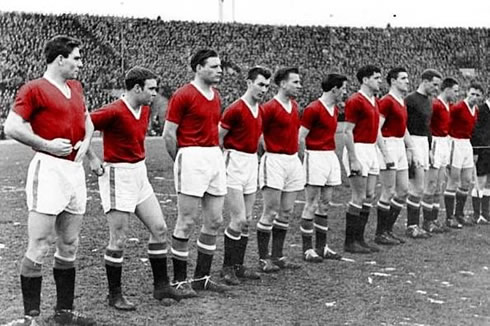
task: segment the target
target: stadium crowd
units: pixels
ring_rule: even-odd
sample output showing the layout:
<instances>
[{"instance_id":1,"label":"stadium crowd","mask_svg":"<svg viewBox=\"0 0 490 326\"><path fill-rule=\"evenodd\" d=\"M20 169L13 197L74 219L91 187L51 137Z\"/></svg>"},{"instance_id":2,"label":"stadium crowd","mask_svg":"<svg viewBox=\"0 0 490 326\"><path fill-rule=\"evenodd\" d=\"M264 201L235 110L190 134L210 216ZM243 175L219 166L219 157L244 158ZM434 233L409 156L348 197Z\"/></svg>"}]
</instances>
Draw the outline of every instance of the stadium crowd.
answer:
<instances>
[{"instance_id":1,"label":"stadium crowd","mask_svg":"<svg viewBox=\"0 0 490 326\"><path fill-rule=\"evenodd\" d=\"M208 46L214 48L222 55L223 65L227 74L219 88L223 98L223 106L228 105L245 90L244 72L258 64L268 67L274 70L280 66L291 65L299 67L303 78L303 90L298 100L302 108L321 93L318 86L325 72L341 72L352 77L358 67L369 62L387 69L402 63L408 68L411 76L419 76L426 67L432 67L457 78L465 85L469 80L460 72L461 68L475 68L476 79L488 85L488 60L486 54L489 47L490 29L444 28L376 28L278 26L231 23L204 23L128 18L66 14L62 15L45 15L28 13L4 12L0 15L0 126L11 107L16 91L20 85L40 75L45 65L40 59L43 45L48 38L56 34L74 35L84 43L82 78L86 94L87 107L91 110L109 102L113 97L113 89L122 89L122 73L128 67L138 64L157 72L161 78L160 84L172 90L184 84L192 75L188 65L189 56L197 48ZM351 82L349 94L357 88L356 82ZM387 85L383 85L383 93L387 91ZM413 88L417 81L412 80Z\"/></svg>"}]
</instances>

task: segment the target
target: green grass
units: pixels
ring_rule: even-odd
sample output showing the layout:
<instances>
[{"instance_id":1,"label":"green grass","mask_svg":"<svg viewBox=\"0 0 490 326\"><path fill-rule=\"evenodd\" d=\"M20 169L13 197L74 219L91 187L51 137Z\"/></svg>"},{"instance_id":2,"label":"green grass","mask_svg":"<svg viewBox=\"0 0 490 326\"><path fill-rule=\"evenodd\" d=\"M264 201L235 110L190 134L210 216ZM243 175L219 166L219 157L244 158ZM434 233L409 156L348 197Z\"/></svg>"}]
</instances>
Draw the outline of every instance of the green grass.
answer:
<instances>
[{"instance_id":1,"label":"green grass","mask_svg":"<svg viewBox=\"0 0 490 326\"><path fill-rule=\"evenodd\" d=\"M205 294L200 298L186 300L179 303L158 302L151 297L152 285L151 270L145 258L148 233L136 218L132 219L129 237L140 240L129 242L126 250L123 274L124 292L139 307L135 313L123 313L107 307L106 300L107 288L103 263L103 254L108 235L107 225L100 205L96 177L87 173L89 199L80 241L75 304L77 309L96 318L100 325L489 325L490 262L489 239L490 226L477 226L422 240L409 240L405 245L388 248L379 253L365 256L346 255L356 262L328 261L313 265L304 264L301 270L262 276L262 280L246 282L228 295ZM26 169L33 154L31 150L16 143L2 142L0 162L0 243L6 246L0 250L0 325L22 315L22 302L17 265L26 247L26 207L24 190ZM162 140L153 138L147 141L147 163L150 180L159 199L171 233L176 217L176 199L173 187L171 162L165 153ZM52 312L55 300L55 289L51 271L53 249L45 261L42 298L42 323ZM332 247L342 252L345 206L334 206L329 213L330 231L328 240ZM294 219L287 237L286 252L294 261L301 261L301 238L298 222L302 207L302 195L296 206ZM253 226L246 260L248 265L257 266L255 230ZM223 240L220 235L213 265L216 278L222 262ZM351 195L348 186L342 185L334 196L334 202L345 203ZM195 232L191 241L191 256L189 260L189 275L192 274L195 261ZM366 234L370 240L374 232L376 214L373 208ZM398 233L403 232L406 220L404 212L396 226ZM254 211L255 219L260 215L262 203L259 195ZM100 141L93 145L100 151Z\"/></svg>"}]
</instances>

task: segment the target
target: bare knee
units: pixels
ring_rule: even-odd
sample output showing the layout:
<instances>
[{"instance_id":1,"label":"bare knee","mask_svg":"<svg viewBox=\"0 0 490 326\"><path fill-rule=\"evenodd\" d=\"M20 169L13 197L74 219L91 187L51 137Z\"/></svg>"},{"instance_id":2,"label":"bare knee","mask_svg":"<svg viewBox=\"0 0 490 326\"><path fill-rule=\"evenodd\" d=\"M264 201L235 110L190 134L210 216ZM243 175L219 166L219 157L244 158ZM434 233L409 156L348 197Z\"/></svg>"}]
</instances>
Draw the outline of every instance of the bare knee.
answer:
<instances>
[{"instance_id":1,"label":"bare knee","mask_svg":"<svg viewBox=\"0 0 490 326\"><path fill-rule=\"evenodd\" d=\"M281 217L286 220L290 220L288 219L292 216L294 209L294 207L290 207L286 208L282 208L281 211Z\"/></svg>"},{"instance_id":2,"label":"bare knee","mask_svg":"<svg viewBox=\"0 0 490 326\"><path fill-rule=\"evenodd\" d=\"M219 215L214 217L209 219L209 220L206 224L206 228L209 229L214 232L217 232L223 223L223 218L221 214Z\"/></svg>"},{"instance_id":3,"label":"bare knee","mask_svg":"<svg viewBox=\"0 0 490 326\"><path fill-rule=\"evenodd\" d=\"M166 238L167 234L167 227L165 223L158 223L151 226L151 234L153 239L159 242L163 242Z\"/></svg>"},{"instance_id":4,"label":"bare knee","mask_svg":"<svg viewBox=\"0 0 490 326\"><path fill-rule=\"evenodd\" d=\"M67 239L62 239L62 240L58 242L58 248L57 248L59 253L62 257L71 258L75 258L77 251L79 243L79 239L77 235L76 237L72 237Z\"/></svg>"},{"instance_id":5,"label":"bare knee","mask_svg":"<svg viewBox=\"0 0 490 326\"><path fill-rule=\"evenodd\" d=\"M54 236L48 236L34 239L29 239L29 244L26 252L26 256L30 259L36 262L42 263L43 259L48 253L51 246L55 241Z\"/></svg>"}]
</instances>

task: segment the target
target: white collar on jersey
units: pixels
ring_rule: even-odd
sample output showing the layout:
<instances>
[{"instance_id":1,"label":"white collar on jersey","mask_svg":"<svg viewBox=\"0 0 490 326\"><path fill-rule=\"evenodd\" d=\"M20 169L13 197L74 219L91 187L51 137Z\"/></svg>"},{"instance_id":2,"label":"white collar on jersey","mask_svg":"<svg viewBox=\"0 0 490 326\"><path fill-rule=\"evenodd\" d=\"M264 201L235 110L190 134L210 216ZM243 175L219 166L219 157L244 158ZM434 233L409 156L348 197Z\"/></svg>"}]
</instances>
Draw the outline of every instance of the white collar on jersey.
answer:
<instances>
[{"instance_id":1,"label":"white collar on jersey","mask_svg":"<svg viewBox=\"0 0 490 326\"><path fill-rule=\"evenodd\" d=\"M403 106L405 106L404 101L403 99L398 97L397 95L390 91L389 94L399 103Z\"/></svg>"},{"instance_id":2,"label":"white collar on jersey","mask_svg":"<svg viewBox=\"0 0 490 326\"><path fill-rule=\"evenodd\" d=\"M319 98L320 103L321 103L330 115L331 116L335 115L334 114L335 104L330 107L329 108L325 101L321 98Z\"/></svg>"},{"instance_id":3,"label":"white collar on jersey","mask_svg":"<svg viewBox=\"0 0 490 326\"><path fill-rule=\"evenodd\" d=\"M257 118L259 113L259 106L257 102L255 105L255 106L250 105L247 100L243 97L241 97L241 99L245 104L251 112L254 118Z\"/></svg>"},{"instance_id":4,"label":"white collar on jersey","mask_svg":"<svg viewBox=\"0 0 490 326\"><path fill-rule=\"evenodd\" d=\"M371 104L373 106L375 106L376 102L375 104L375 96L372 96L371 98L361 90L359 90L359 93L365 97Z\"/></svg>"},{"instance_id":5,"label":"white collar on jersey","mask_svg":"<svg viewBox=\"0 0 490 326\"><path fill-rule=\"evenodd\" d=\"M193 81L191 81L191 84L205 97L208 101L212 101L214 98L214 92L211 87L210 89L211 91L211 96L205 92L206 91L202 89Z\"/></svg>"},{"instance_id":6,"label":"white collar on jersey","mask_svg":"<svg viewBox=\"0 0 490 326\"><path fill-rule=\"evenodd\" d=\"M124 93L121 97L121 99L124 103L128 109L132 114L135 118L137 120L139 120L141 116L141 106L137 109L132 108L130 104L126 99L124 95Z\"/></svg>"},{"instance_id":7,"label":"white collar on jersey","mask_svg":"<svg viewBox=\"0 0 490 326\"><path fill-rule=\"evenodd\" d=\"M273 98L279 103L280 103L283 108L289 113L291 113L292 109L292 101L289 99L288 103L284 103L280 100L278 96L277 95Z\"/></svg>"},{"instance_id":8,"label":"white collar on jersey","mask_svg":"<svg viewBox=\"0 0 490 326\"><path fill-rule=\"evenodd\" d=\"M442 102L448 112L450 110L449 105L449 104L445 102L443 98L439 95L437 98L438 99Z\"/></svg>"},{"instance_id":9,"label":"white collar on jersey","mask_svg":"<svg viewBox=\"0 0 490 326\"><path fill-rule=\"evenodd\" d=\"M67 83L64 83L63 87L55 82L54 80L49 77L45 74L43 76L44 80L45 79L59 90L67 99L71 99L71 90Z\"/></svg>"},{"instance_id":10,"label":"white collar on jersey","mask_svg":"<svg viewBox=\"0 0 490 326\"><path fill-rule=\"evenodd\" d=\"M463 100L466 106L470 112L472 116L474 116L476 111L476 105L472 107L470 107L468 102L465 100L467 99Z\"/></svg>"}]
</instances>

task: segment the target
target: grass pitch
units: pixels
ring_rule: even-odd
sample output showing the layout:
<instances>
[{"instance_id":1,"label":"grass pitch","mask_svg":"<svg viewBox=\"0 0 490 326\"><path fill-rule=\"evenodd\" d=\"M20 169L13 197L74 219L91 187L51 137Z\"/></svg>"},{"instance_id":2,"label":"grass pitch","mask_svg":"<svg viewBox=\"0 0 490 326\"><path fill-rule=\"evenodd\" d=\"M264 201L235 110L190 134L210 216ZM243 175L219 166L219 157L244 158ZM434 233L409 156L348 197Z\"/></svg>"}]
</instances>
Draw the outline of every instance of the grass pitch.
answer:
<instances>
[{"instance_id":1,"label":"grass pitch","mask_svg":"<svg viewBox=\"0 0 490 326\"><path fill-rule=\"evenodd\" d=\"M226 295L204 293L200 298L184 300L179 303L159 302L152 298L152 280L150 267L146 255L148 233L136 218L132 219L123 270L124 293L139 307L134 313L120 312L108 307L106 301L107 286L103 264L103 255L108 235L106 221L102 211L95 176L87 173L87 180L89 201L82 231L77 266L76 309L95 318L101 325L490 325L489 295L490 291L490 226L476 226L423 240L409 240L405 245L382 249L380 253L368 255L344 255L355 262L326 261L319 264L303 264L302 270L281 272L263 276L261 280L245 282ZM18 267L27 244L26 209L24 188L27 167L34 152L12 141L0 142L0 204L0 326L23 314ZM176 199L173 187L172 164L164 150L163 141L159 138L147 139L147 161L149 177L162 207L171 234L176 217ZM55 301L55 289L51 271L53 249L46 259L43 271L42 312L41 326L52 312ZM328 241L331 247L342 252L345 206L336 204L329 213L330 230ZM303 206L300 195L295 210L295 216L286 240L286 252L294 261L301 261L301 238L298 221ZM257 266L255 227L253 225L246 260L248 266ZM214 276L219 277L218 272L222 263L223 239L220 235L213 265ZM345 204L351 195L347 185L339 186L333 202ZM195 239L197 228L191 240L191 256L189 260L189 275L192 275L196 256ZM374 232L376 213L373 208L366 234L370 240ZM406 221L404 211L396 226L398 233L403 233ZM256 219L260 214L262 203L259 194L254 213ZM94 147L100 152L101 142L96 140ZM225 208L224 217L228 220ZM168 270L172 273L171 263Z\"/></svg>"}]
</instances>

